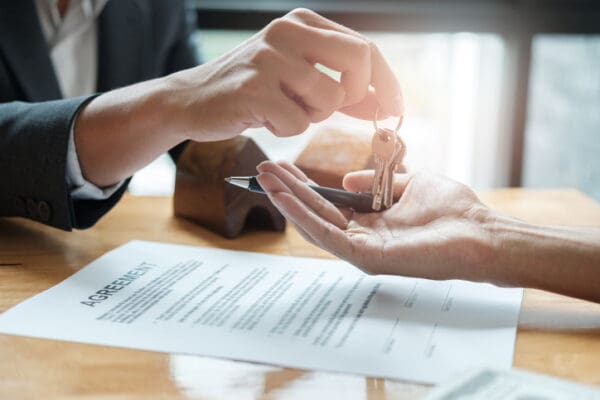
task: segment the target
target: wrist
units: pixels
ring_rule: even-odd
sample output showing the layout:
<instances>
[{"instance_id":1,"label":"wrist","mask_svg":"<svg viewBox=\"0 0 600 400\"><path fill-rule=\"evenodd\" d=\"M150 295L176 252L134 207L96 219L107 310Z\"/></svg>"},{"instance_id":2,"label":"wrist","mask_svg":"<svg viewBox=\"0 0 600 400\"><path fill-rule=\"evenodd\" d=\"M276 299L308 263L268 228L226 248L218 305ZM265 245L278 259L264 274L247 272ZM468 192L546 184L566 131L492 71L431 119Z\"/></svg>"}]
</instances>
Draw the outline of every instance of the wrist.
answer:
<instances>
[{"instance_id":1,"label":"wrist","mask_svg":"<svg viewBox=\"0 0 600 400\"><path fill-rule=\"evenodd\" d=\"M86 105L77 116L74 127L74 141L82 173L85 179L99 187L110 186L124 179L149 163L161 154L183 141L173 125L174 119L169 113L166 88L160 78L105 93L95 98Z\"/></svg>"},{"instance_id":2,"label":"wrist","mask_svg":"<svg viewBox=\"0 0 600 400\"><path fill-rule=\"evenodd\" d=\"M491 278L491 282L499 286L505 286L509 287L520 286L525 286L522 274L524 265L528 265L530 252L527 248L529 243L524 232L532 230L533 226L517 219L491 210L490 209L483 225L487 244L490 250L491 255L486 266L488 273Z\"/></svg>"},{"instance_id":3,"label":"wrist","mask_svg":"<svg viewBox=\"0 0 600 400\"><path fill-rule=\"evenodd\" d=\"M173 117L173 102L170 98L168 85L162 77L111 91L96 97L83 108L77 120L77 127L82 131L96 131L101 125L119 126L121 131L138 135L145 140L154 140L156 136L163 142L171 142L171 147L186 139L178 137L175 123L177 119Z\"/></svg>"},{"instance_id":4,"label":"wrist","mask_svg":"<svg viewBox=\"0 0 600 400\"><path fill-rule=\"evenodd\" d=\"M542 226L521 221L517 219L492 212L486 226L493 255L488 268L499 286L503 286L535 288L596 301L600 301L600 230L592 228L574 228L562 226Z\"/></svg>"},{"instance_id":5,"label":"wrist","mask_svg":"<svg viewBox=\"0 0 600 400\"><path fill-rule=\"evenodd\" d=\"M467 258L461 261L467 268L463 275L469 280L490 283L500 286L508 286L506 272L502 267L502 263L501 259L503 254L501 250L503 246L501 238L498 234L498 226L505 217L489 208L483 204L479 203L470 208L469 212L465 215L468 219L470 223L469 236L472 239L467 242L472 246L465 246Z\"/></svg>"},{"instance_id":6,"label":"wrist","mask_svg":"<svg viewBox=\"0 0 600 400\"><path fill-rule=\"evenodd\" d=\"M192 105L186 101L187 97L185 93L186 88L178 75L187 71L180 71L173 74L154 80L151 88L149 88L149 94L146 100L147 108L151 110L153 122L177 142L176 145L193 137L190 133L194 129L191 125L189 116Z\"/></svg>"},{"instance_id":7,"label":"wrist","mask_svg":"<svg viewBox=\"0 0 600 400\"><path fill-rule=\"evenodd\" d=\"M176 102L177 98L171 85L168 77L164 77L144 82L136 86L134 94L135 98L131 103L132 107L131 121L146 132L144 136L151 135L155 135L157 141L167 144L167 150L190 138L183 134L187 131L185 125L185 120L182 115L182 106Z\"/></svg>"}]
</instances>

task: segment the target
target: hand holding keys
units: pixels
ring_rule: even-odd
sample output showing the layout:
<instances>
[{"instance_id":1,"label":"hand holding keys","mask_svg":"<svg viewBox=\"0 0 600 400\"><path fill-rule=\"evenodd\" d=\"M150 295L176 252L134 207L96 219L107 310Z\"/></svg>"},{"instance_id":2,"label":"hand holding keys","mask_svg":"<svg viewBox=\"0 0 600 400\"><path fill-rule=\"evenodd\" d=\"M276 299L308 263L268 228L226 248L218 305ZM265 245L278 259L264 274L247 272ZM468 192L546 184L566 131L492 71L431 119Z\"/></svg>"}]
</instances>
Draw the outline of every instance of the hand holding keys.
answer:
<instances>
[{"instance_id":1,"label":"hand holding keys","mask_svg":"<svg viewBox=\"0 0 600 400\"><path fill-rule=\"evenodd\" d=\"M393 176L403 159L406 149L405 145L401 138L397 134L402 124L403 119L401 115L397 126L394 131L386 128L379 128L377 125L377 112L376 110L374 121L375 132L372 141L372 152L375 164L375 175L372 188L373 200L372 207L374 211L379 211L383 208L388 209L393 203Z\"/></svg>"}]
</instances>

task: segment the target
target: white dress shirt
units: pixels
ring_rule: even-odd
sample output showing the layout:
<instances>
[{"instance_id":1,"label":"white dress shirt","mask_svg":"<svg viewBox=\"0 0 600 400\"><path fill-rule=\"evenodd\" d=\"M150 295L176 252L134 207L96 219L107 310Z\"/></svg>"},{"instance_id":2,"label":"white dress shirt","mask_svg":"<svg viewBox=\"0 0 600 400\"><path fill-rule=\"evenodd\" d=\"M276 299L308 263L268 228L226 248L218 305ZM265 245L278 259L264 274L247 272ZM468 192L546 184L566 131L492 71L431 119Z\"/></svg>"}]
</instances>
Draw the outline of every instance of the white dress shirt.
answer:
<instances>
[{"instance_id":1,"label":"white dress shirt","mask_svg":"<svg viewBox=\"0 0 600 400\"><path fill-rule=\"evenodd\" d=\"M50 55L63 97L68 98L93 94L96 90L98 58L97 50L98 46L96 18L100 13L108 0L70 0L64 16L61 17L57 6L58 0L36 0L36 6L42 29L50 51ZM72 198L101 200L109 197L121 186L122 182L107 188L100 188L86 180L82 174L75 146L72 125L68 146L66 180Z\"/></svg>"}]
</instances>

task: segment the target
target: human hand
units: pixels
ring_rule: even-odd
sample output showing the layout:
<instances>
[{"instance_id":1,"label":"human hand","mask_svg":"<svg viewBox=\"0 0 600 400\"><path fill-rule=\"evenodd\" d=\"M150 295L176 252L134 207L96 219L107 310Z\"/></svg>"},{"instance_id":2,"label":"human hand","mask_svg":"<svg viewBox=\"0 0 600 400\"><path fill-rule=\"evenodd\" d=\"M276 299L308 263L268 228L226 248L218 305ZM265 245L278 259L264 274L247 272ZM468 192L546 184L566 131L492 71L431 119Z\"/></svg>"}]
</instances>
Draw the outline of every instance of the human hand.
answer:
<instances>
[{"instance_id":1,"label":"human hand","mask_svg":"<svg viewBox=\"0 0 600 400\"><path fill-rule=\"evenodd\" d=\"M258 166L258 180L274 204L308 241L371 274L392 274L442 280L458 278L479 281L496 281L494 272L487 269L493 256L491 240L486 227L489 210L467 186L443 177L424 173L395 175L394 196L398 200L391 208L379 213L361 213L338 209L307 186L304 174L294 166L284 163L264 162ZM373 171L362 171L347 175L344 180L346 190L357 192L370 191L373 178Z\"/></svg>"},{"instance_id":2,"label":"human hand","mask_svg":"<svg viewBox=\"0 0 600 400\"><path fill-rule=\"evenodd\" d=\"M264 126L278 136L289 136L301 133L312 123L322 121L338 110L349 115L365 119L372 119L379 104L379 118L403 114L403 104L399 83L378 48L362 35L306 9L297 9L272 22L246 42L219 58L205 64L167 77L165 93L169 96L169 120L177 125L175 131L186 139L201 141L223 140L237 135L248 128ZM315 68L317 62L341 73L341 78L338 82Z\"/></svg>"}]
</instances>

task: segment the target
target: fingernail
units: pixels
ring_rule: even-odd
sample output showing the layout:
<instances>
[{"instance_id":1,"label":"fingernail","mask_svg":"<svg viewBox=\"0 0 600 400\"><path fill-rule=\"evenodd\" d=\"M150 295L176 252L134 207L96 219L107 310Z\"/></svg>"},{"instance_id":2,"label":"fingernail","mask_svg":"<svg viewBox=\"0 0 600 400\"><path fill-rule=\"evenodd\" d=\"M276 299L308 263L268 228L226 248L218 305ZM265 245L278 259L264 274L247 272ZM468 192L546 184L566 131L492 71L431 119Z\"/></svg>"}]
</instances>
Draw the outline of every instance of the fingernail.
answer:
<instances>
[{"instance_id":1,"label":"fingernail","mask_svg":"<svg viewBox=\"0 0 600 400\"><path fill-rule=\"evenodd\" d=\"M260 185L265 192L268 192L268 186L269 188L268 182L265 181L263 173L259 173L256 177L257 180Z\"/></svg>"},{"instance_id":2,"label":"fingernail","mask_svg":"<svg viewBox=\"0 0 600 400\"><path fill-rule=\"evenodd\" d=\"M264 161L260 163L259 163L256 168L258 172L264 172L266 165L269 161Z\"/></svg>"}]
</instances>

